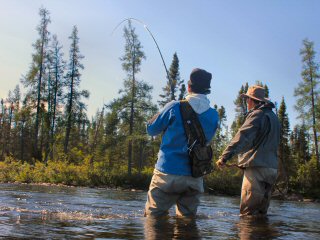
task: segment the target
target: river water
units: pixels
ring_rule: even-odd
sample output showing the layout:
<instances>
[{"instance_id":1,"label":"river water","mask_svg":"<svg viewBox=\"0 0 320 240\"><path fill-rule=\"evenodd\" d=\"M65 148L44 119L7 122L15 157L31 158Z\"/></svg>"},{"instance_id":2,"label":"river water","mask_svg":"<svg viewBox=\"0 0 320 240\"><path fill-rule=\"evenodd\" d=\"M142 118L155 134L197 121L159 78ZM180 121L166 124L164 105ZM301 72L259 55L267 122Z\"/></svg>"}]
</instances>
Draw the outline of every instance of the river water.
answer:
<instances>
[{"instance_id":1,"label":"river water","mask_svg":"<svg viewBox=\"0 0 320 240\"><path fill-rule=\"evenodd\" d=\"M52 186L44 186L9 184L0 184L0 239L159 239L163 240L168 239L307 239L320 239L320 203L272 201L268 217L264 219L239 218L238 213L239 198L204 195L201 199L201 205L198 211L199 215L195 220L175 218L173 208L170 213L170 218L161 220L143 217L143 209L146 198L146 192L83 188Z\"/></svg>"}]
</instances>

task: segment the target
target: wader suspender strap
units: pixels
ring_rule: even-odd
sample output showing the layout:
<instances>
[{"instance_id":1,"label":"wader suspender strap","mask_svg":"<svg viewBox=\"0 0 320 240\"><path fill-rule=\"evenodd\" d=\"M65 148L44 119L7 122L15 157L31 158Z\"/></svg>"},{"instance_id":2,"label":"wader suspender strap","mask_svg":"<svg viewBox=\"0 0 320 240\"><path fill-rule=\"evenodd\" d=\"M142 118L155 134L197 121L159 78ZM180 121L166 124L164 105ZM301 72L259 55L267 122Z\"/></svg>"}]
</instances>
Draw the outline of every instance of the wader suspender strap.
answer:
<instances>
[{"instance_id":1,"label":"wader suspender strap","mask_svg":"<svg viewBox=\"0 0 320 240\"><path fill-rule=\"evenodd\" d=\"M180 110L182 117L184 127L188 142L189 149L190 148L192 148L196 141L199 141L202 146L205 146L206 142L205 136L197 115L190 105L187 100L181 100L180 103Z\"/></svg>"}]
</instances>

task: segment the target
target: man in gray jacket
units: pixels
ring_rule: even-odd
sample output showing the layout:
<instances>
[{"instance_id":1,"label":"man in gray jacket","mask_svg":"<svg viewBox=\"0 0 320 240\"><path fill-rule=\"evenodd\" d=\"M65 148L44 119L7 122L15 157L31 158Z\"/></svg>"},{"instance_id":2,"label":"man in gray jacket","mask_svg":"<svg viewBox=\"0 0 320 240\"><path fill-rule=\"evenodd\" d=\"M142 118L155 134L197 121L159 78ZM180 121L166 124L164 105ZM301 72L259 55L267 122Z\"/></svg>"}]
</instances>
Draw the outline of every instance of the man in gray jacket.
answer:
<instances>
[{"instance_id":1,"label":"man in gray jacket","mask_svg":"<svg viewBox=\"0 0 320 240\"><path fill-rule=\"evenodd\" d=\"M271 110L276 106L265 97L265 88L258 86L250 86L246 94L241 95L247 100L248 113L245 121L224 151L221 157L216 163L218 167L226 166L226 162L234 156L238 154L238 166L244 169L244 174L241 194L240 215L265 215L268 209L271 197L271 191L277 177L278 162L277 155L277 151L279 143L280 133L280 126L277 115Z\"/></svg>"}]
</instances>

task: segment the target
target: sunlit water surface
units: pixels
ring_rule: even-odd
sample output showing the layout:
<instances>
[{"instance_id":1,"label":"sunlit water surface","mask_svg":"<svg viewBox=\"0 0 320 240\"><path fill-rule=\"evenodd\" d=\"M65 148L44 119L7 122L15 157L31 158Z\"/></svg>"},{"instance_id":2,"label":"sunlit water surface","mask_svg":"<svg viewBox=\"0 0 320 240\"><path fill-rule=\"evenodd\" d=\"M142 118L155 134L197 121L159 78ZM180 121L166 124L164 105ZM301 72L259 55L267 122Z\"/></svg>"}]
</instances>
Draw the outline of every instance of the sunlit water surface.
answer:
<instances>
[{"instance_id":1,"label":"sunlit water surface","mask_svg":"<svg viewBox=\"0 0 320 240\"><path fill-rule=\"evenodd\" d=\"M0 239L163 239L291 239L320 239L320 203L285 202L273 200L270 207L269 216L265 219L257 219L239 218L238 213L239 198L225 197L204 194L198 211L199 215L195 220L175 218L173 208L168 219L143 218L143 210L146 199L146 192L83 188L48 186L40 186L9 184L0 184Z\"/></svg>"}]
</instances>

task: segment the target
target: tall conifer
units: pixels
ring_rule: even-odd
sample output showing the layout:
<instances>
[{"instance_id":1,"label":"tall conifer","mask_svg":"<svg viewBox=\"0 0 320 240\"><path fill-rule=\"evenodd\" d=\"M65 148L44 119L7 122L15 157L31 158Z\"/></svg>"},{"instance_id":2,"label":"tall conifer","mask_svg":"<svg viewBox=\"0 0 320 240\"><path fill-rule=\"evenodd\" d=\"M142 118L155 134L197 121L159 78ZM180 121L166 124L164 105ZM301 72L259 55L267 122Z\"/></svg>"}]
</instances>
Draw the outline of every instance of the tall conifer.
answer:
<instances>
[{"instance_id":1,"label":"tall conifer","mask_svg":"<svg viewBox=\"0 0 320 240\"><path fill-rule=\"evenodd\" d=\"M299 117L305 121L307 128L312 129L313 135L314 152L319 166L319 161L318 136L318 132L316 126L316 119L317 115L316 111L317 105L316 107L319 91L318 87L319 81L319 74L318 70L319 66L315 61L315 56L314 43L306 39L303 42L303 47L300 52L301 57L302 55L303 69L301 75L302 79L295 91L294 95L297 97L297 101L295 107L299 113Z\"/></svg>"},{"instance_id":2,"label":"tall conifer","mask_svg":"<svg viewBox=\"0 0 320 240\"><path fill-rule=\"evenodd\" d=\"M294 164L291 157L289 144L290 136L290 130L288 114L287 114L285 101L283 96L279 109L278 114L278 116L280 124L280 132L279 157L279 161L280 177L286 184L286 188L288 188L289 182L289 177L292 176L293 172Z\"/></svg>"},{"instance_id":3,"label":"tall conifer","mask_svg":"<svg viewBox=\"0 0 320 240\"><path fill-rule=\"evenodd\" d=\"M178 59L177 53L174 53L172 62L169 71L169 75L170 79L167 79L167 82L165 87L163 87L163 94L158 95L163 99L159 101L158 100L159 105L163 107L165 104L173 100L177 100L176 93L177 91L183 82L183 81L180 80L179 63L179 57ZM180 94L178 98L183 98L183 93L184 89L182 87L180 90Z\"/></svg>"},{"instance_id":4,"label":"tall conifer","mask_svg":"<svg viewBox=\"0 0 320 240\"><path fill-rule=\"evenodd\" d=\"M69 62L66 77L67 91L66 98L67 100L66 113L65 113L67 121L66 126L66 131L64 147L64 152L67 153L68 151L69 141L70 135L75 119L77 112L80 108L81 102L81 97L88 98L90 93L86 90L80 91L79 86L80 88L81 76L81 71L84 67L81 61L84 57L80 52L79 45L78 28L74 26L70 37L71 43L69 54Z\"/></svg>"},{"instance_id":5,"label":"tall conifer","mask_svg":"<svg viewBox=\"0 0 320 240\"><path fill-rule=\"evenodd\" d=\"M33 45L35 52L32 56L32 61L30 69L26 76L21 80L25 87L29 87L28 95L31 99L35 99L36 105L36 111L34 131L34 135L33 154L36 159L41 159L41 153L38 148L39 127L41 114L41 101L43 97L44 85L43 79L45 75L45 65L47 61L47 56L49 37L48 25L50 22L49 11L44 8L40 8L39 12L40 18L40 23L37 29L39 37Z\"/></svg>"}]
</instances>

